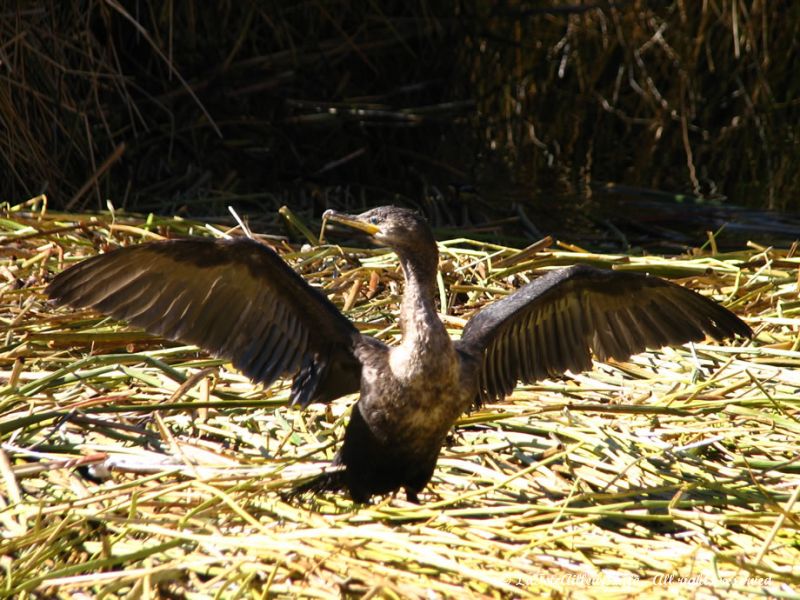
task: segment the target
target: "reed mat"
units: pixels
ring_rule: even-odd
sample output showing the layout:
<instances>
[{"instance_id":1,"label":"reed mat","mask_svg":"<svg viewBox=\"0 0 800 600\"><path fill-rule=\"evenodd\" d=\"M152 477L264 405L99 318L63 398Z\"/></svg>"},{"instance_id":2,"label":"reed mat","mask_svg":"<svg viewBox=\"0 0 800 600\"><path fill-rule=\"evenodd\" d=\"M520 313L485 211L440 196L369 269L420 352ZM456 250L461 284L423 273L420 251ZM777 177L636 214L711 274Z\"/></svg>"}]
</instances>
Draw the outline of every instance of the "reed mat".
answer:
<instances>
[{"instance_id":1,"label":"reed mat","mask_svg":"<svg viewBox=\"0 0 800 600\"><path fill-rule=\"evenodd\" d=\"M285 501L291 486L329 464L354 398L302 411L288 407L286 381L266 390L196 348L165 342L96 314L52 307L42 293L51 275L84 258L113 247L173 236L241 234L236 230L174 218L103 214L95 217L51 212L39 198L0 211L0 596L18 598L263 598L275 597L484 598L625 598L797 597L800 580L800 369L800 260L795 248L765 248L754 242L734 252L718 253L713 244L676 258L596 254L580 249L580 239L521 250L463 238L441 241L440 295L443 317L455 337L472 311L552 267L581 262L654 273L677 281L727 305L751 325L756 337L722 344L708 342L636 355L628 362L596 363L592 371L518 387L511 398L463 416L450 438L420 505L411 505L400 495L357 506L340 493ZM302 247L272 235L264 239L313 284L322 287L362 330L390 342L398 336L397 310L403 281L394 254L318 242L310 223Z\"/></svg>"}]
</instances>

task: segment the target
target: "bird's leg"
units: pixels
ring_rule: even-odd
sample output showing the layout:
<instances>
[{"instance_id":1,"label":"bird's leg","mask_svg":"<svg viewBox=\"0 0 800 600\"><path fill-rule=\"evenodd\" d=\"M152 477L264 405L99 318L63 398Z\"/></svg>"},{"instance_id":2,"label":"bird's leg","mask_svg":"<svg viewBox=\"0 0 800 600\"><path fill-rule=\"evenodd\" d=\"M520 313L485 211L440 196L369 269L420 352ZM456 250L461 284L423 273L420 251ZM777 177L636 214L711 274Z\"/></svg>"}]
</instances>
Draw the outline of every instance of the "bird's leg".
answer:
<instances>
[{"instance_id":1,"label":"bird's leg","mask_svg":"<svg viewBox=\"0 0 800 600\"><path fill-rule=\"evenodd\" d=\"M418 492L408 488L406 488L406 497L408 502L416 504L421 504L421 503L418 497Z\"/></svg>"}]
</instances>

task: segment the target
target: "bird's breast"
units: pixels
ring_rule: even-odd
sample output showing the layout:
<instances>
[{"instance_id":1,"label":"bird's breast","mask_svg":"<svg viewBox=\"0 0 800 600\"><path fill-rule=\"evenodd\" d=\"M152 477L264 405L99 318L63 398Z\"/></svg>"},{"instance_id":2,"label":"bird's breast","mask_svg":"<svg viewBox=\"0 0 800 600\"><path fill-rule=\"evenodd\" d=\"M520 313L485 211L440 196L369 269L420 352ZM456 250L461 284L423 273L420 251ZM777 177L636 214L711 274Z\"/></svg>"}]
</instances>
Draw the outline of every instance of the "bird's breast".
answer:
<instances>
[{"instance_id":1,"label":"bird's breast","mask_svg":"<svg viewBox=\"0 0 800 600\"><path fill-rule=\"evenodd\" d=\"M459 362L455 351L449 338L435 339L439 336L427 336L426 339L419 340L406 338L400 345L390 348L388 362L389 369L393 377L399 381L412 385L434 381L445 383L457 381Z\"/></svg>"},{"instance_id":2,"label":"bird's breast","mask_svg":"<svg viewBox=\"0 0 800 600\"><path fill-rule=\"evenodd\" d=\"M421 352L402 344L391 349L384 360L364 365L362 372L362 394L359 403L365 420L375 436L389 447L401 447L411 456L427 456L438 451L448 431L464 408L464 391L460 383L461 372L459 359L452 346L438 349L434 352Z\"/></svg>"}]
</instances>

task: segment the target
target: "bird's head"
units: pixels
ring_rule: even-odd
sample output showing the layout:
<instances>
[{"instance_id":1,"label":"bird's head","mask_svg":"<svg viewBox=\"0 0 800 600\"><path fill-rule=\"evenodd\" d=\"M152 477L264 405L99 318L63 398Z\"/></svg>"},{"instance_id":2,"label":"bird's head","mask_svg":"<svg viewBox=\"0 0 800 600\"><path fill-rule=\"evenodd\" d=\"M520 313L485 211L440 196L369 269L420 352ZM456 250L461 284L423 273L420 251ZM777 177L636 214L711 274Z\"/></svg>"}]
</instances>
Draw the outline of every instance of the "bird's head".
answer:
<instances>
[{"instance_id":1,"label":"bird's head","mask_svg":"<svg viewBox=\"0 0 800 600\"><path fill-rule=\"evenodd\" d=\"M435 241L433 234L425 218L413 210L391 206L381 206L357 215L349 215L330 210L326 211L323 216L325 222L330 221L353 228L368 234L375 243L389 247L401 254L430 251L431 247L436 248Z\"/></svg>"}]
</instances>

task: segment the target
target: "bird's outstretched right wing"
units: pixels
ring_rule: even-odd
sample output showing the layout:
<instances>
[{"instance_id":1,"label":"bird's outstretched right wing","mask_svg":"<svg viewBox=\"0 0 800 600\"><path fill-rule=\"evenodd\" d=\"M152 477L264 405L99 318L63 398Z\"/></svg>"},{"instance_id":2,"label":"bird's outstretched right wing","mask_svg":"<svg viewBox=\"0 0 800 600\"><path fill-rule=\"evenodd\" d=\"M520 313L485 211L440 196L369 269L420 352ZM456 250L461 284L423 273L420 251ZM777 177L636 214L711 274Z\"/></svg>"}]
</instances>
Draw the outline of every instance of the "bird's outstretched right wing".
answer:
<instances>
[{"instance_id":1,"label":"bird's outstretched right wing","mask_svg":"<svg viewBox=\"0 0 800 600\"><path fill-rule=\"evenodd\" d=\"M547 273L508 296L482 309L467 322L457 348L477 359L479 366L480 401L503 398L513 390L518 381L531 382L568 371L577 372L591 368L591 353L603 361L610 356L621 361L646 349L698 341L709 335L717 340L738 335L749 337L752 333L749 327L730 311L693 291L656 277L628 272L603 270L583 265L576 266Z\"/></svg>"},{"instance_id":2,"label":"bird's outstretched right wing","mask_svg":"<svg viewBox=\"0 0 800 600\"><path fill-rule=\"evenodd\" d=\"M293 401L305 405L314 400L330 400L335 396L358 391L361 366L353 355L353 344L361 334L322 293L312 287L267 246L245 237L227 240L176 240L150 243L120 249L90 258L58 274L45 290L57 303L78 307L90 307L102 313L131 322L149 332L171 339L194 344L217 356L231 360L235 367L250 378L267 386L281 376L299 374L292 392Z\"/></svg>"}]
</instances>

